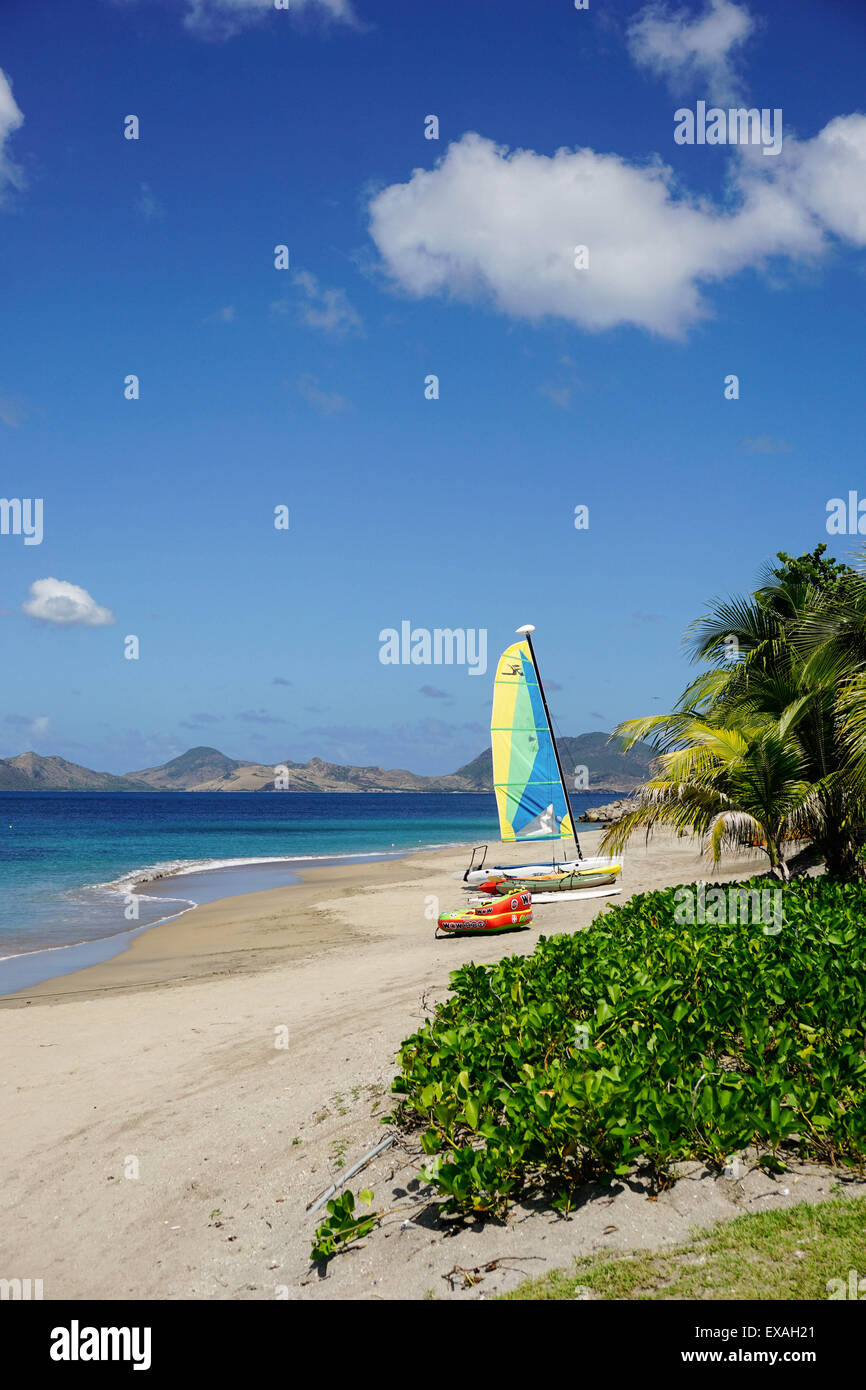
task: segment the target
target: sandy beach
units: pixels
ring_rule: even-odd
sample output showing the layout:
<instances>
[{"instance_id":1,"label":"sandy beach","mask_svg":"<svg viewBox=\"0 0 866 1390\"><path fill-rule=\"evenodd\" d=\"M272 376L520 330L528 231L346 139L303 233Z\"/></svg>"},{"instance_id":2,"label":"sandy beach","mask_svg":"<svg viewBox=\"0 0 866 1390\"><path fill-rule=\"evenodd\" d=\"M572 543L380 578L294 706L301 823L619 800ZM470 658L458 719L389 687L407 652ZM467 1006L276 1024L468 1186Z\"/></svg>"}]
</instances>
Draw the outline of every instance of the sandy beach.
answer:
<instances>
[{"instance_id":1,"label":"sandy beach","mask_svg":"<svg viewBox=\"0 0 866 1390\"><path fill-rule=\"evenodd\" d=\"M694 1223L827 1193L838 1175L805 1168L786 1183L752 1171L739 1184L694 1173L652 1203L630 1186L591 1194L570 1220L519 1210L507 1229L468 1227L445 1239L415 1178L418 1157L401 1143L380 1156L354 1185L374 1188L377 1206L400 1207L363 1247L334 1261L324 1278L310 1268L311 1202L381 1139L396 1048L447 991L449 971L467 960L484 962L532 949L539 935L586 928L607 901L707 874L694 841L657 837L647 849L639 840L628 853L620 897L539 906L532 930L488 939L434 940L433 906L452 907L464 896L451 874L467 863L464 851L420 852L400 860L306 870L299 885L220 900L141 934L121 956L0 1001L3 1066L0 1090L0 1128L4 1134L0 1276L43 1279L45 1299L248 1299L480 1297L515 1286L525 1278L595 1249L654 1245L683 1237ZM446 1275L455 1265L474 1267L502 1256L506 1263L468 1293ZM728 863L718 879L739 878L763 865L754 859ZM597 853L598 833L584 836L586 853Z\"/></svg>"}]
</instances>

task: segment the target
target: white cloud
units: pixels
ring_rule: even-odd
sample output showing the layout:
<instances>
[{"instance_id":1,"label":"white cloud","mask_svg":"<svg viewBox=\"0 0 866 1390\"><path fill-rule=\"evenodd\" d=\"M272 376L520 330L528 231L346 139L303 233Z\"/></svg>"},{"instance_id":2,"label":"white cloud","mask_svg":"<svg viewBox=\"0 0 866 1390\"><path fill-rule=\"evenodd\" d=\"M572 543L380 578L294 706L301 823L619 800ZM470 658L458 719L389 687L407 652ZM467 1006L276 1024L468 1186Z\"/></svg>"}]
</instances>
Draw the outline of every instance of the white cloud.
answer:
<instances>
[{"instance_id":1,"label":"white cloud","mask_svg":"<svg viewBox=\"0 0 866 1390\"><path fill-rule=\"evenodd\" d=\"M10 158L6 150L6 144L12 134L23 124L24 118L15 101L9 81L4 72L0 68L0 193L7 184L20 189L24 182L22 171Z\"/></svg>"},{"instance_id":2,"label":"white cloud","mask_svg":"<svg viewBox=\"0 0 866 1390\"><path fill-rule=\"evenodd\" d=\"M342 288L326 288L321 286L315 275L307 271L299 271L293 275L293 282L299 289L303 297L299 307L301 319L305 324L339 336L352 332L362 332L362 320ZM271 306L272 312L280 314L287 312L290 306L288 300L282 299L274 302Z\"/></svg>"},{"instance_id":3,"label":"white cloud","mask_svg":"<svg viewBox=\"0 0 866 1390\"><path fill-rule=\"evenodd\" d=\"M320 387L318 378L307 372L298 379L297 388L301 395L321 414L326 416L340 412L347 407L348 403L346 398L337 393L324 390Z\"/></svg>"},{"instance_id":4,"label":"white cloud","mask_svg":"<svg viewBox=\"0 0 866 1390\"><path fill-rule=\"evenodd\" d=\"M274 724L284 724L288 721L281 717L272 715L262 708L255 710L248 710L239 713L237 717L244 722L269 725Z\"/></svg>"},{"instance_id":5,"label":"white cloud","mask_svg":"<svg viewBox=\"0 0 866 1390\"><path fill-rule=\"evenodd\" d=\"M663 4L651 4L637 14L627 29L628 50L634 62L667 79L671 86L677 89L703 81L708 84L708 93L715 102L737 99L739 83L733 67L734 50L738 50L754 29L754 22L747 8L730 0L709 0L705 10L697 19L684 10L672 11Z\"/></svg>"},{"instance_id":6,"label":"white cloud","mask_svg":"<svg viewBox=\"0 0 866 1390\"><path fill-rule=\"evenodd\" d=\"M752 454L773 455L791 452L793 447L788 441L783 438L769 435L761 435L750 437L746 437L741 441L739 448L741 452Z\"/></svg>"},{"instance_id":7,"label":"white cloud","mask_svg":"<svg viewBox=\"0 0 866 1390\"><path fill-rule=\"evenodd\" d=\"M163 208L147 183L143 182L140 185L140 193L135 205L137 211L147 222L161 219L164 214Z\"/></svg>"},{"instance_id":8,"label":"white cloud","mask_svg":"<svg viewBox=\"0 0 866 1390\"><path fill-rule=\"evenodd\" d=\"M184 26L200 36L211 38L227 38L275 13L274 0L185 0ZM357 20L350 0L289 0L285 11L275 11L279 20L298 13L316 15L332 21L354 24Z\"/></svg>"},{"instance_id":9,"label":"white cloud","mask_svg":"<svg viewBox=\"0 0 866 1390\"><path fill-rule=\"evenodd\" d=\"M59 626L101 626L113 624L116 620L109 609L99 606L84 588L52 577L34 581L30 588L30 597L22 604L22 611L30 617Z\"/></svg>"},{"instance_id":10,"label":"white cloud","mask_svg":"<svg viewBox=\"0 0 866 1390\"><path fill-rule=\"evenodd\" d=\"M202 322L206 324L217 323L232 323L235 319L235 310L234 306L230 305L221 308L204 318Z\"/></svg>"},{"instance_id":11,"label":"white cloud","mask_svg":"<svg viewBox=\"0 0 866 1390\"><path fill-rule=\"evenodd\" d=\"M417 297L445 294L462 301L486 301L502 312L531 321L553 316L594 331L627 324L669 336L680 336L707 311L702 286L749 268L760 268L770 257L815 258L827 248L830 233L866 245L866 115L838 116L812 140L799 142L787 134L780 154L768 161L759 146L731 146L730 179L724 207L685 191L662 161L632 163L614 154L562 149L550 157L525 150L510 151L473 132L451 145L433 170L415 170L408 182L385 188L369 202L370 230L386 271L401 288ZM589 247L589 269L575 269L574 247Z\"/></svg>"},{"instance_id":12,"label":"white cloud","mask_svg":"<svg viewBox=\"0 0 866 1390\"><path fill-rule=\"evenodd\" d=\"M859 245L866 243L866 115L837 116L812 140L795 146L792 152L795 193L816 217L833 233Z\"/></svg>"},{"instance_id":13,"label":"white cloud","mask_svg":"<svg viewBox=\"0 0 866 1390\"><path fill-rule=\"evenodd\" d=\"M12 428L19 428L27 417L28 412L26 408L26 404L22 398L14 396L0 396L0 421Z\"/></svg>"},{"instance_id":14,"label":"white cloud","mask_svg":"<svg viewBox=\"0 0 866 1390\"><path fill-rule=\"evenodd\" d=\"M543 383L538 387L539 393L545 396L562 409L570 409L573 395L573 387L567 384Z\"/></svg>"},{"instance_id":15,"label":"white cloud","mask_svg":"<svg viewBox=\"0 0 866 1390\"><path fill-rule=\"evenodd\" d=\"M222 716L218 716L205 712L191 714L188 720L180 722L180 727L192 729L199 729L208 727L218 722L222 722Z\"/></svg>"},{"instance_id":16,"label":"white cloud","mask_svg":"<svg viewBox=\"0 0 866 1390\"><path fill-rule=\"evenodd\" d=\"M4 723L23 731L27 731L33 734L41 735L48 731L50 720L48 716L29 716L14 714L10 714L5 717Z\"/></svg>"}]
</instances>

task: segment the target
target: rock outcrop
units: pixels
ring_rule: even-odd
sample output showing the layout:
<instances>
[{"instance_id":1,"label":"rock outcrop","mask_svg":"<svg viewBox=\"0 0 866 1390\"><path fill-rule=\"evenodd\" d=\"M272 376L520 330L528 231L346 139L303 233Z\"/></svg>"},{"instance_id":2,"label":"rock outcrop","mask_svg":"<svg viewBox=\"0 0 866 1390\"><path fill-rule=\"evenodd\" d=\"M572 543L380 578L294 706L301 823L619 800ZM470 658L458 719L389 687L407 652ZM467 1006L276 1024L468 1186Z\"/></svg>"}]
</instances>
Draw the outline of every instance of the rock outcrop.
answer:
<instances>
[{"instance_id":1,"label":"rock outcrop","mask_svg":"<svg viewBox=\"0 0 866 1390\"><path fill-rule=\"evenodd\" d=\"M620 820L624 815L635 807L636 800L630 797L617 800L602 806L588 809L577 818L579 822L588 823L598 822L603 823L612 823Z\"/></svg>"}]
</instances>

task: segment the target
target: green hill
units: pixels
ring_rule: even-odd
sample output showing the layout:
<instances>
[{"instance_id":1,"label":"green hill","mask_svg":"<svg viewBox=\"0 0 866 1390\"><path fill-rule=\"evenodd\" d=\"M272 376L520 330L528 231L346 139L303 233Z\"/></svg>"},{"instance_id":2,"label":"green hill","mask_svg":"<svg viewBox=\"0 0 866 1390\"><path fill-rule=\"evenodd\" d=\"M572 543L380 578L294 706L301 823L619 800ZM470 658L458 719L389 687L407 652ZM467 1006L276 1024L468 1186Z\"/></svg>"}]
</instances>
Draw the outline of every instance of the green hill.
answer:
<instances>
[{"instance_id":1,"label":"green hill","mask_svg":"<svg viewBox=\"0 0 866 1390\"><path fill-rule=\"evenodd\" d=\"M4 761L0 766L0 790L66 790L89 791L139 791L148 789L143 785L129 778L108 773L94 771L76 764L56 755L44 756L30 751Z\"/></svg>"},{"instance_id":2,"label":"green hill","mask_svg":"<svg viewBox=\"0 0 866 1390\"><path fill-rule=\"evenodd\" d=\"M184 790L197 784L224 778L246 764L225 755L215 748L207 746L198 746L157 767L129 773L128 777L155 789L166 790Z\"/></svg>"},{"instance_id":3,"label":"green hill","mask_svg":"<svg viewBox=\"0 0 866 1390\"><path fill-rule=\"evenodd\" d=\"M274 767L234 759L209 746L197 746L159 766L132 772L124 776L91 771L57 756L43 756L30 752L0 761L0 791L51 790L134 791L273 791ZM454 773L441 776L425 776L398 769L336 765L314 757L304 764L285 760L290 773L289 791L349 791L492 792L492 756L489 748ZM608 743L605 733L593 732L557 740L563 767L571 789L576 767L588 768L588 789L626 793L646 779L652 750L646 745L638 745L626 755Z\"/></svg>"},{"instance_id":4,"label":"green hill","mask_svg":"<svg viewBox=\"0 0 866 1390\"><path fill-rule=\"evenodd\" d=\"M8 760L4 759L0 761L0 791L33 790L32 780L25 773Z\"/></svg>"},{"instance_id":5,"label":"green hill","mask_svg":"<svg viewBox=\"0 0 866 1390\"><path fill-rule=\"evenodd\" d=\"M589 776L589 788L616 791L630 791L647 778L652 752L648 744L639 743L625 754L614 744L608 744L608 734L596 731L572 737L566 736L557 739L557 746L566 778L573 778L576 767L587 767ZM453 777L463 780L471 790L484 791L492 790L492 751L488 748L469 763L458 769Z\"/></svg>"}]
</instances>

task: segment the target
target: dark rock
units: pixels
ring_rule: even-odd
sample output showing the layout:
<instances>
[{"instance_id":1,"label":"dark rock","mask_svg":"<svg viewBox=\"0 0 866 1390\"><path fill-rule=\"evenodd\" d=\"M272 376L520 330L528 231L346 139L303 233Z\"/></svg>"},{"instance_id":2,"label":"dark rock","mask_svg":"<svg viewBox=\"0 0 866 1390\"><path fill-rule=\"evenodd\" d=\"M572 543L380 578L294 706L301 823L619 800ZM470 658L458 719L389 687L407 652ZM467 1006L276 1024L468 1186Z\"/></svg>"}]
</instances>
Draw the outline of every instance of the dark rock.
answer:
<instances>
[{"instance_id":1,"label":"dark rock","mask_svg":"<svg viewBox=\"0 0 866 1390\"><path fill-rule=\"evenodd\" d=\"M618 821L637 805L636 801L632 798L624 798L599 807L589 808L577 818L579 822L589 823L593 822L610 823Z\"/></svg>"}]
</instances>

